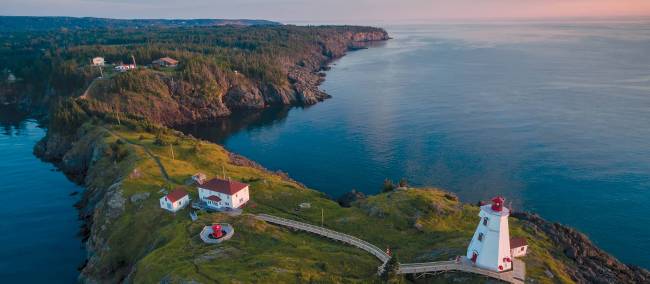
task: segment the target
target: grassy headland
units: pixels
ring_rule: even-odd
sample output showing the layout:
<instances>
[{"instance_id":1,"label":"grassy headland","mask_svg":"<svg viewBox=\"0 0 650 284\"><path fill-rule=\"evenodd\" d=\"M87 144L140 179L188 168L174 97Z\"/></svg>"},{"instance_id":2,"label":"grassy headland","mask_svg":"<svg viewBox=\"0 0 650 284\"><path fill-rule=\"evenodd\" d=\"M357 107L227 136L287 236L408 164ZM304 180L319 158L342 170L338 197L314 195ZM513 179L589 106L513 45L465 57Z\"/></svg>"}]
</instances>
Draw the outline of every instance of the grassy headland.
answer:
<instances>
[{"instance_id":1,"label":"grassy headland","mask_svg":"<svg viewBox=\"0 0 650 284\"><path fill-rule=\"evenodd\" d=\"M108 124L96 120L81 126L82 137L67 157L68 162L90 157L89 166L85 182L90 190L86 193L87 201L102 196L94 208L89 246L94 254L84 270L84 277L110 282L127 279L139 283L159 282L164 279L175 281L194 280L201 282L247 282L264 281L293 282L297 280L335 282L366 282L374 279L379 261L363 251L308 234L269 225L254 218L253 214L266 213L319 225L323 211L325 227L356 236L383 248L389 246L402 262L416 262L446 260L457 255L462 255L477 223L478 207L461 203L453 194L435 189L398 190L373 196L357 201L349 208L344 208L318 191L307 188L280 175L261 169L243 165L222 147L163 128L147 131L141 128ZM203 172L210 176L220 176L225 172L228 177L251 184L251 200L241 216L233 217L220 213L201 213L197 222L190 221L188 208L173 215L159 207L160 190L183 186L197 199L196 188L184 185L193 173ZM529 238L531 253L526 258L529 277L544 282L572 282L564 267L569 261L545 234L517 220L512 220L512 235ZM217 246L203 244L197 236L203 226L214 222L229 222L235 225L236 235L232 240ZM297 209L302 202L311 202L311 209ZM156 160L160 161L169 177L165 178ZM93 152L92 157L85 156L84 152ZM454 277L473 277L466 275L455 275Z\"/></svg>"}]
</instances>

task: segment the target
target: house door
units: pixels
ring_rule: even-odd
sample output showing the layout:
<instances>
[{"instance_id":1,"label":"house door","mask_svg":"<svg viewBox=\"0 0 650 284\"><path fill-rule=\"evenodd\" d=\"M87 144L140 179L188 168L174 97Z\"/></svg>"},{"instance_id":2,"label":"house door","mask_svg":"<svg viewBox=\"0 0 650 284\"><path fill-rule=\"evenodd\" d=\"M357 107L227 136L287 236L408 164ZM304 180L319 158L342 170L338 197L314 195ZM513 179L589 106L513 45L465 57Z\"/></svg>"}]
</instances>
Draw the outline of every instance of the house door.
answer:
<instances>
[{"instance_id":1,"label":"house door","mask_svg":"<svg viewBox=\"0 0 650 284\"><path fill-rule=\"evenodd\" d=\"M477 252L473 252L471 260L473 263L476 263L478 255L478 254Z\"/></svg>"}]
</instances>

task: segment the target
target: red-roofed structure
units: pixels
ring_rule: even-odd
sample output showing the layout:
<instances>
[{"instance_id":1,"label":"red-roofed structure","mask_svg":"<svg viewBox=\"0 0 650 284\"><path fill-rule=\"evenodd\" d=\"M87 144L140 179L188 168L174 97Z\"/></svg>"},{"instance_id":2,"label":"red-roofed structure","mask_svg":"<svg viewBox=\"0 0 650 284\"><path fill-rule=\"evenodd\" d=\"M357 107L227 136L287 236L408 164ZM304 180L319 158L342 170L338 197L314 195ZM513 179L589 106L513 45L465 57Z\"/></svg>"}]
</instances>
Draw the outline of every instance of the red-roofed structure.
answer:
<instances>
[{"instance_id":1,"label":"red-roofed structure","mask_svg":"<svg viewBox=\"0 0 650 284\"><path fill-rule=\"evenodd\" d=\"M166 67L174 67L178 65L179 61L171 58L169 57L164 57L153 61L152 63L156 65L158 65Z\"/></svg>"},{"instance_id":2,"label":"red-roofed structure","mask_svg":"<svg viewBox=\"0 0 650 284\"><path fill-rule=\"evenodd\" d=\"M198 185L199 197L202 200L210 207L219 208L223 207L228 208L239 208L249 201L249 185L241 182L230 180L214 178Z\"/></svg>"},{"instance_id":3,"label":"red-roofed structure","mask_svg":"<svg viewBox=\"0 0 650 284\"><path fill-rule=\"evenodd\" d=\"M512 257L521 257L526 255L527 253L528 244L526 239L525 238L517 237L512 237L514 238L510 238L510 248Z\"/></svg>"},{"instance_id":4,"label":"red-roofed structure","mask_svg":"<svg viewBox=\"0 0 650 284\"><path fill-rule=\"evenodd\" d=\"M171 192L166 196L171 202L175 202L188 195L188 194L185 190L181 188L177 188Z\"/></svg>"},{"instance_id":5,"label":"red-roofed structure","mask_svg":"<svg viewBox=\"0 0 650 284\"><path fill-rule=\"evenodd\" d=\"M185 190L181 188L177 188L166 195L160 198L160 204L161 208L174 212L182 209L189 204L190 199L189 198L189 194Z\"/></svg>"},{"instance_id":6,"label":"red-roofed structure","mask_svg":"<svg viewBox=\"0 0 650 284\"><path fill-rule=\"evenodd\" d=\"M200 187L209 190L222 193L224 194L233 195L249 186L248 184L230 180L225 180L217 178L214 178L200 185Z\"/></svg>"}]
</instances>

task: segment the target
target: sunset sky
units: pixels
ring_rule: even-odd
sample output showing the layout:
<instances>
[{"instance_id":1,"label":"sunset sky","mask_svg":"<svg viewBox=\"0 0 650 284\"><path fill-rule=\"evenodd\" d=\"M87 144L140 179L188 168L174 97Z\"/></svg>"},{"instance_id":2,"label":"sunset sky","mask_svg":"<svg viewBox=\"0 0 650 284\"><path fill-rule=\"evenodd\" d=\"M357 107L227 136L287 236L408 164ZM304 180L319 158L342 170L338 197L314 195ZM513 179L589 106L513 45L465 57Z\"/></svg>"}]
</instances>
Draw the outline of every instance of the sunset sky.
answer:
<instances>
[{"instance_id":1,"label":"sunset sky","mask_svg":"<svg viewBox=\"0 0 650 284\"><path fill-rule=\"evenodd\" d=\"M3 0L0 9L0 15L28 15L85 16L119 18L249 18L266 19L287 22L377 23L422 22L455 19L501 19L524 18L601 17L634 16L650 16L650 0L400 0L251 0L197 0L185 1L163 0Z\"/></svg>"}]
</instances>

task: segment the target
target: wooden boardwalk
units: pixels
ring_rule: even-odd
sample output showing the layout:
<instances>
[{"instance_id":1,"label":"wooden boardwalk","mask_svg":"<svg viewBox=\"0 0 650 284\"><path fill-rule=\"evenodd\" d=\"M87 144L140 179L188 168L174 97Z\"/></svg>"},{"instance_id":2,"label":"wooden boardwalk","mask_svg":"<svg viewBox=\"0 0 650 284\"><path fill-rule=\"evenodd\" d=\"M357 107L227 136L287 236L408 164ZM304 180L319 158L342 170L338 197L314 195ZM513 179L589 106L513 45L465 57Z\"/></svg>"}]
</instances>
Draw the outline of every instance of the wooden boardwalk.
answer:
<instances>
[{"instance_id":1,"label":"wooden boardwalk","mask_svg":"<svg viewBox=\"0 0 650 284\"><path fill-rule=\"evenodd\" d=\"M414 274L416 278L449 271L458 271L477 274L515 284L523 284L525 279L525 262L515 258L513 264L514 270L499 273L477 267L464 257L460 256L457 260L420 263L399 264L398 274ZM374 245L355 237L325 228L305 223L292 220L264 214L259 214L257 218L266 222L287 227L312 233L349 244L361 249L377 257L382 263L378 269L379 272L383 271L383 267L390 257L385 252Z\"/></svg>"},{"instance_id":2,"label":"wooden boardwalk","mask_svg":"<svg viewBox=\"0 0 650 284\"><path fill-rule=\"evenodd\" d=\"M400 264L398 274L414 274L417 278L433 274L450 271L458 271L476 274L478 274L511 283L520 284L524 283L525 277L525 264L522 260L514 259L514 270L499 273L477 267L465 257L461 256L458 260L421 263Z\"/></svg>"},{"instance_id":3,"label":"wooden boardwalk","mask_svg":"<svg viewBox=\"0 0 650 284\"><path fill-rule=\"evenodd\" d=\"M383 264L391 257L379 248L367 242L355 237L325 228L309 224L278 217L264 214L259 214L257 218L266 222L304 231L312 233L343 242L364 250L378 258Z\"/></svg>"}]
</instances>

